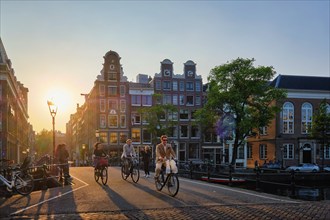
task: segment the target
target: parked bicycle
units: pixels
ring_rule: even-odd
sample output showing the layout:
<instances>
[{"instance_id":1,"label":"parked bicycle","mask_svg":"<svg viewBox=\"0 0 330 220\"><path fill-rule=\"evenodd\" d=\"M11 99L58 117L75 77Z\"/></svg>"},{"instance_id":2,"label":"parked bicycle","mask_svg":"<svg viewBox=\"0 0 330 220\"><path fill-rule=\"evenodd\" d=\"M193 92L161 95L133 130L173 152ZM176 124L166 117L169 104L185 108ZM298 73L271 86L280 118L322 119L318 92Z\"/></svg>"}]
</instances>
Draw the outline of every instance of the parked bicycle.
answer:
<instances>
[{"instance_id":1,"label":"parked bicycle","mask_svg":"<svg viewBox=\"0 0 330 220\"><path fill-rule=\"evenodd\" d=\"M14 191L22 195L27 195L31 193L33 191L34 187L34 181L33 177L29 174L28 174L27 170L31 160L28 156L24 161L22 165L20 167L18 166L11 167L9 166L3 170L10 175L8 175L7 179L4 175L0 174L0 179L6 186L7 191L11 192ZM5 159L2 159L2 161L8 161L10 160Z\"/></svg>"},{"instance_id":2,"label":"parked bicycle","mask_svg":"<svg viewBox=\"0 0 330 220\"><path fill-rule=\"evenodd\" d=\"M167 186L168 192L170 196L175 197L177 194L179 190L179 181L178 176L177 174L172 172L172 169L169 174L165 174L166 167L163 165L158 179L155 180L155 185L157 190L160 191L166 186ZM166 175L166 177L164 176Z\"/></svg>"},{"instance_id":3,"label":"parked bicycle","mask_svg":"<svg viewBox=\"0 0 330 220\"><path fill-rule=\"evenodd\" d=\"M131 176L133 182L136 183L138 182L140 176L139 169L139 165L138 161L134 158L129 158L128 160L127 171L126 169L125 162L122 162L121 171L122 178L125 180L130 176Z\"/></svg>"},{"instance_id":4,"label":"parked bicycle","mask_svg":"<svg viewBox=\"0 0 330 220\"><path fill-rule=\"evenodd\" d=\"M94 175L95 181L98 182L99 180L100 177L103 184L104 185L106 185L108 180L108 156L104 157L96 157L98 156L94 157L95 164Z\"/></svg>"}]
</instances>

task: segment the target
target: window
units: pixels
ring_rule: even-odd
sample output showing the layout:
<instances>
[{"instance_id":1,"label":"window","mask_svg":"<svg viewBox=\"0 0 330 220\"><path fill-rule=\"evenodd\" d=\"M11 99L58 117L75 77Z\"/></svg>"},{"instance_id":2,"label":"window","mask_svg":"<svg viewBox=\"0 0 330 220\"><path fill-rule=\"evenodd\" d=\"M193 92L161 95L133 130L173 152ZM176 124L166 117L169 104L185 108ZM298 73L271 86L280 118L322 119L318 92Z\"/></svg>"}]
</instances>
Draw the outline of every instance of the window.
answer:
<instances>
[{"instance_id":1,"label":"window","mask_svg":"<svg viewBox=\"0 0 330 220\"><path fill-rule=\"evenodd\" d=\"M171 88L171 82L169 81L163 81L163 90L170 90Z\"/></svg>"},{"instance_id":2,"label":"window","mask_svg":"<svg viewBox=\"0 0 330 220\"><path fill-rule=\"evenodd\" d=\"M138 128L132 128L132 142L140 142L140 129Z\"/></svg>"},{"instance_id":3,"label":"window","mask_svg":"<svg viewBox=\"0 0 330 220\"><path fill-rule=\"evenodd\" d=\"M189 106L193 106L194 104L194 97L192 96L187 96L186 98L187 102L186 105Z\"/></svg>"},{"instance_id":4,"label":"window","mask_svg":"<svg viewBox=\"0 0 330 220\"><path fill-rule=\"evenodd\" d=\"M106 99L100 99L100 112L105 112L106 111L105 100Z\"/></svg>"},{"instance_id":5,"label":"window","mask_svg":"<svg viewBox=\"0 0 330 220\"><path fill-rule=\"evenodd\" d=\"M282 115L282 132L285 134L293 134L294 132L294 108L292 103L288 102L284 103L282 112L281 117Z\"/></svg>"},{"instance_id":6,"label":"window","mask_svg":"<svg viewBox=\"0 0 330 220\"><path fill-rule=\"evenodd\" d=\"M170 128L169 133L169 137L173 137L176 138L178 137L178 127L176 126L174 126Z\"/></svg>"},{"instance_id":7,"label":"window","mask_svg":"<svg viewBox=\"0 0 330 220\"><path fill-rule=\"evenodd\" d=\"M179 98L180 105L184 105L185 104L184 101L184 95L180 95Z\"/></svg>"},{"instance_id":8,"label":"window","mask_svg":"<svg viewBox=\"0 0 330 220\"><path fill-rule=\"evenodd\" d=\"M145 106L151 106L152 104L152 96L150 95L142 95L142 105Z\"/></svg>"},{"instance_id":9,"label":"window","mask_svg":"<svg viewBox=\"0 0 330 220\"><path fill-rule=\"evenodd\" d=\"M326 159L330 159L330 145L326 146L324 148L324 158Z\"/></svg>"},{"instance_id":10,"label":"window","mask_svg":"<svg viewBox=\"0 0 330 220\"><path fill-rule=\"evenodd\" d=\"M117 144L118 142L118 136L117 132L110 132L110 144Z\"/></svg>"},{"instance_id":11,"label":"window","mask_svg":"<svg viewBox=\"0 0 330 220\"><path fill-rule=\"evenodd\" d=\"M265 144L260 144L259 147L259 153L260 159L267 159L267 145Z\"/></svg>"},{"instance_id":12,"label":"window","mask_svg":"<svg viewBox=\"0 0 330 220\"><path fill-rule=\"evenodd\" d=\"M253 153L252 149L253 149L251 144L248 144L247 149L247 157L248 159L252 159L253 157L252 158Z\"/></svg>"},{"instance_id":13,"label":"window","mask_svg":"<svg viewBox=\"0 0 330 220\"><path fill-rule=\"evenodd\" d=\"M149 130L143 129L143 135L142 133L143 137L142 135L143 139L143 143L151 143L151 133L149 132L147 131Z\"/></svg>"},{"instance_id":14,"label":"window","mask_svg":"<svg viewBox=\"0 0 330 220\"><path fill-rule=\"evenodd\" d=\"M117 80L117 73L115 72L109 72L108 75L108 80L113 80L111 81L116 80Z\"/></svg>"},{"instance_id":15,"label":"window","mask_svg":"<svg viewBox=\"0 0 330 220\"><path fill-rule=\"evenodd\" d=\"M200 137L200 133L199 126L197 125L192 125L191 128L191 137L194 138L199 138Z\"/></svg>"},{"instance_id":16,"label":"window","mask_svg":"<svg viewBox=\"0 0 330 220\"><path fill-rule=\"evenodd\" d=\"M244 159L244 147L243 146L239 146L237 150L237 159Z\"/></svg>"},{"instance_id":17,"label":"window","mask_svg":"<svg viewBox=\"0 0 330 220\"><path fill-rule=\"evenodd\" d=\"M174 111L176 112L172 112L168 113L168 120L173 121L175 121L175 123L178 119L178 112Z\"/></svg>"},{"instance_id":18,"label":"window","mask_svg":"<svg viewBox=\"0 0 330 220\"><path fill-rule=\"evenodd\" d=\"M124 85L120 85L120 96L123 97L125 96L126 90L125 86Z\"/></svg>"},{"instance_id":19,"label":"window","mask_svg":"<svg viewBox=\"0 0 330 220\"><path fill-rule=\"evenodd\" d=\"M117 128L118 126L118 116L116 115L110 115L108 116L109 126L111 128Z\"/></svg>"},{"instance_id":20,"label":"window","mask_svg":"<svg viewBox=\"0 0 330 220\"><path fill-rule=\"evenodd\" d=\"M105 86L103 85L99 85L99 90L100 96L105 96Z\"/></svg>"},{"instance_id":21,"label":"window","mask_svg":"<svg viewBox=\"0 0 330 220\"><path fill-rule=\"evenodd\" d=\"M141 124L141 119L140 114L134 113L133 112L131 116L132 118L132 125L137 124Z\"/></svg>"},{"instance_id":22,"label":"window","mask_svg":"<svg viewBox=\"0 0 330 220\"><path fill-rule=\"evenodd\" d=\"M193 91L194 90L194 86L193 82L186 82L186 90L189 91Z\"/></svg>"},{"instance_id":23,"label":"window","mask_svg":"<svg viewBox=\"0 0 330 220\"><path fill-rule=\"evenodd\" d=\"M177 95L173 95L172 98L172 104L174 105L178 105L178 96Z\"/></svg>"},{"instance_id":24,"label":"window","mask_svg":"<svg viewBox=\"0 0 330 220\"><path fill-rule=\"evenodd\" d=\"M164 95L163 98L163 104L171 104L171 99L172 99L171 95Z\"/></svg>"},{"instance_id":25,"label":"window","mask_svg":"<svg viewBox=\"0 0 330 220\"><path fill-rule=\"evenodd\" d=\"M200 96L196 96L195 101L195 105L197 106L201 105L201 97Z\"/></svg>"},{"instance_id":26,"label":"window","mask_svg":"<svg viewBox=\"0 0 330 220\"><path fill-rule=\"evenodd\" d=\"M161 81L160 80L156 80L156 81L155 84L156 82L155 88L156 86L156 90L161 90Z\"/></svg>"},{"instance_id":27,"label":"window","mask_svg":"<svg viewBox=\"0 0 330 220\"><path fill-rule=\"evenodd\" d=\"M131 95L131 104L134 106L141 106L141 95Z\"/></svg>"},{"instance_id":28,"label":"window","mask_svg":"<svg viewBox=\"0 0 330 220\"><path fill-rule=\"evenodd\" d=\"M283 144L283 158L286 159L293 159L294 157L294 145L292 144Z\"/></svg>"},{"instance_id":29,"label":"window","mask_svg":"<svg viewBox=\"0 0 330 220\"><path fill-rule=\"evenodd\" d=\"M330 114L330 105L328 104L326 104L326 113L329 114Z\"/></svg>"},{"instance_id":30,"label":"window","mask_svg":"<svg viewBox=\"0 0 330 220\"><path fill-rule=\"evenodd\" d=\"M173 91L177 91L178 89L178 82L177 81L173 81L172 84Z\"/></svg>"},{"instance_id":31,"label":"window","mask_svg":"<svg viewBox=\"0 0 330 220\"><path fill-rule=\"evenodd\" d=\"M120 140L119 138L120 143L126 143L126 141L128 138L128 134L124 132L121 132L120 135Z\"/></svg>"},{"instance_id":32,"label":"window","mask_svg":"<svg viewBox=\"0 0 330 220\"><path fill-rule=\"evenodd\" d=\"M179 83L180 87L180 91L184 91L184 81L180 81L180 85Z\"/></svg>"},{"instance_id":33,"label":"window","mask_svg":"<svg viewBox=\"0 0 330 220\"><path fill-rule=\"evenodd\" d=\"M199 158L199 147L198 143L189 143L188 150L189 148L189 159L195 159Z\"/></svg>"},{"instance_id":34,"label":"window","mask_svg":"<svg viewBox=\"0 0 330 220\"><path fill-rule=\"evenodd\" d=\"M310 127L312 123L312 113L313 115L312 109L312 105L309 103L304 103L302 106L301 112L302 116L301 114L302 119L301 120L301 130L302 134L307 134Z\"/></svg>"},{"instance_id":35,"label":"window","mask_svg":"<svg viewBox=\"0 0 330 220\"><path fill-rule=\"evenodd\" d=\"M198 80L195 84L196 86L196 91L199 92L201 91L201 84Z\"/></svg>"},{"instance_id":36,"label":"window","mask_svg":"<svg viewBox=\"0 0 330 220\"><path fill-rule=\"evenodd\" d=\"M180 128L180 137L183 138L187 138L188 136L188 125L181 125Z\"/></svg>"},{"instance_id":37,"label":"window","mask_svg":"<svg viewBox=\"0 0 330 220\"><path fill-rule=\"evenodd\" d=\"M126 111L126 100L120 100L120 111L121 113L125 113Z\"/></svg>"},{"instance_id":38,"label":"window","mask_svg":"<svg viewBox=\"0 0 330 220\"><path fill-rule=\"evenodd\" d=\"M188 110L185 110L181 109L180 112L180 120L188 120Z\"/></svg>"},{"instance_id":39,"label":"window","mask_svg":"<svg viewBox=\"0 0 330 220\"><path fill-rule=\"evenodd\" d=\"M111 96L116 96L117 94L117 87L115 86L108 86L108 95Z\"/></svg>"},{"instance_id":40,"label":"window","mask_svg":"<svg viewBox=\"0 0 330 220\"><path fill-rule=\"evenodd\" d=\"M125 115L121 115L120 118L120 126L121 128L125 128L126 126L126 116Z\"/></svg>"},{"instance_id":41,"label":"window","mask_svg":"<svg viewBox=\"0 0 330 220\"><path fill-rule=\"evenodd\" d=\"M108 102L108 106L109 110L113 110L114 108L114 110L118 109L118 107L117 100L111 99L109 99Z\"/></svg>"},{"instance_id":42,"label":"window","mask_svg":"<svg viewBox=\"0 0 330 220\"><path fill-rule=\"evenodd\" d=\"M100 128L106 128L106 116L102 114L101 116L100 114Z\"/></svg>"},{"instance_id":43,"label":"window","mask_svg":"<svg viewBox=\"0 0 330 220\"><path fill-rule=\"evenodd\" d=\"M100 142L103 143L108 143L108 133L106 132L100 132Z\"/></svg>"},{"instance_id":44,"label":"window","mask_svg":"<svg viewBox=\"0 0 330 220\"><path fill-rule=\"evenodd\" d=\"M266 126L262 127L260 127L259 130L259 134L262 135L267 135L268 133L268 127Z\"/></svg>"}]
</instances>

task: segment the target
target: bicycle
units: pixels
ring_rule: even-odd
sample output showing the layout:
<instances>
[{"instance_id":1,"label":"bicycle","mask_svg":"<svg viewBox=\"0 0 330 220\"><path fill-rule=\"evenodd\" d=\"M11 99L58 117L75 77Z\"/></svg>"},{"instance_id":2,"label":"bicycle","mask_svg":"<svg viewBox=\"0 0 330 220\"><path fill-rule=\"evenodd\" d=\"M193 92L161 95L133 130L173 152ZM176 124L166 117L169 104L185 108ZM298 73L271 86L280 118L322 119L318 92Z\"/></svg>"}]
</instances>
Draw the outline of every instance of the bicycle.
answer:
<instances>
[{"instance_id":1,"label":"bicycle","mask_svg":"<svg viewBox=\"0 0 330 220\"><path fill-rule=\"evenodd\" d=\"M172 170L171 168L169 175L168 173L165 179L165 173L166 167L163 165L160 172L159 178L155 180L155 185L157 190L160 191L165 187L163 186L167 186L169 195L173 197L175 197L177 194L179 190L179 181L178 176L177 174L172 172Z\"/></svg>"},{"instance_id":2,"label":"bicycle","mask_svg":"<svg viewBox=\"0 0 330 220\"><path fill-rule=\"evenodd\" d=\"M18 193L22 195L27 195L31 193L33 191L34 187L34 181L33 177L29 174L27 173L27 169L31 159L27 159L26 157L23 163L20 167L16 166L14 167L9 167L6 169L4 169L5 172L9 172L9 177L8 179L0 173L0 180L7 186L6 189L10 192L15 191ZM2 161L10 161L6 159L2 159Z\"/></svg>"},{"instance_id":3,"label":"bicycle","mask_svg":"<svg viewBox=\"0 0 330 220\"><path fill-rule=\"evenodd\" d=\"M97 183L99 180L99 178L101 178L102 184L105 185L107 184L108 178L108 156L104 157L96 157L98 156L94 157L95 165L94 174L94 178Z\"/></svg>"},{"instance_id":4,"label":"bicycle","mask_svg":"<svg viewBox=\"0 0 330 220\"><path fill-rule=\"evenodd\" d=\"M121 174L123 179L126 180L130 175L131 177L133 182L136 183L138 182L140 176L139 169L139 165L135 158L129 158L129 163L128 167L129 169L127 173L125 166L125 160L122 164L121 169Z\"/></svg>"}]
</instances>

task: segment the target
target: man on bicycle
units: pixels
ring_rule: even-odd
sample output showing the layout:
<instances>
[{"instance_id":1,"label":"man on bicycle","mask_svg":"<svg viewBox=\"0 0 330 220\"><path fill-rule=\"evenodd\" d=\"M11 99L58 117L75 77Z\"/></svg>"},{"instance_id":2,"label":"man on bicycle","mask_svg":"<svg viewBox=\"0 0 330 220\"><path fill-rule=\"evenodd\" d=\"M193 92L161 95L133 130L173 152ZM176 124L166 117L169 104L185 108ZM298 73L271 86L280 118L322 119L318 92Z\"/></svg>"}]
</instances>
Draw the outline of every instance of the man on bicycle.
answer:
<instances>
[{"instance_id":1,"label":"man on bicycle","mask_svg":"<svg viewBox=\"0 0 330 220\"><path fill-rule=\"evenodd\" d=\"M126 174L128 174L131 168L132 168L133 162L133 158L137 157L136 156L135 150L133 144L132 146L132 141L131 139L127 139L126 144L124 144L123 148L123 152L121 156L122 159L125 167Z\"/></svg>"},{"instance_id":2,"label":"man on bicycle","mask_svg":"<svg viewBox=\"0 0 330 220\"><path fill-rule=\"evenodd\" d=\"M171 168L173 173L177 173L178 170L175 161L172 159L176 158L175 152L174 151L171 145L167 143L168 138L166 135L162 135L160 139L161 139L161 143L156 146L156 160L155 177L156 181L159 177L159 176L163 163L166 167L166 174L170 173L170 169L171 171Z\"/></svg>"}]
</instances>

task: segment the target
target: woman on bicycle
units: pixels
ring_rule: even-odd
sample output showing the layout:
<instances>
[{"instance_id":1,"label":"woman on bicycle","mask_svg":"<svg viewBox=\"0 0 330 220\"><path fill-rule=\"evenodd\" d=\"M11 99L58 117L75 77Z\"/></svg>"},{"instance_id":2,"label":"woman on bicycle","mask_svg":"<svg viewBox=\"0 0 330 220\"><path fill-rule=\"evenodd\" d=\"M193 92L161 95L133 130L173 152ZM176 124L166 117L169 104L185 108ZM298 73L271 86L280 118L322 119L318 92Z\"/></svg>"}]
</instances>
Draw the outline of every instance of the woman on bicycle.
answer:
<instances>
[{"instance_id":1,"label":"woman on bicycle","mask_svg":"<svg viewBox=\"0 0 330 220\"><path fill-rule=\"evenodd\" d=\"M96 142L94 145L93 157L94 159L94 164L95 170L98 164L100 156L101 157L106 157L107 155L107 154L104 150L103 148L102 150L102 145L99 144L101 144L100 142Z\"/></svg>"},{"instance_id":2,"label":"woman on bicycle","mask_svg":"<svg viewBox=\"0 0 330 220\"><path fill-rule=\"evenodd\" d=\"M132 140L131 139L127 139L126 144L123 145L123 152L121 156L122 159L125 166L125 170L127 174L129 170L129 167L132 163L132 159L136 157L136 155L134 147L132 144Z\"/></svg>"},{"instance_id":3,"label":"woman on bicycle","mask_svg":"<svg viewBox=\"0 0 330 220\"><path fill-rule=\"evenodd\" d=\"M174 151L171 145L167 143L168 138L166 135L162 135L160 139L161 139L161 143L156 146L156 162L155 175L155 179L158 179L163 164L167 165L166 166L166 172L167 174L170 173L170 169L171 171L171 168L173 173L177 173L178 170L175 161L172 159L176 158L175 152Z\"/></svg>"}]
</instances>

